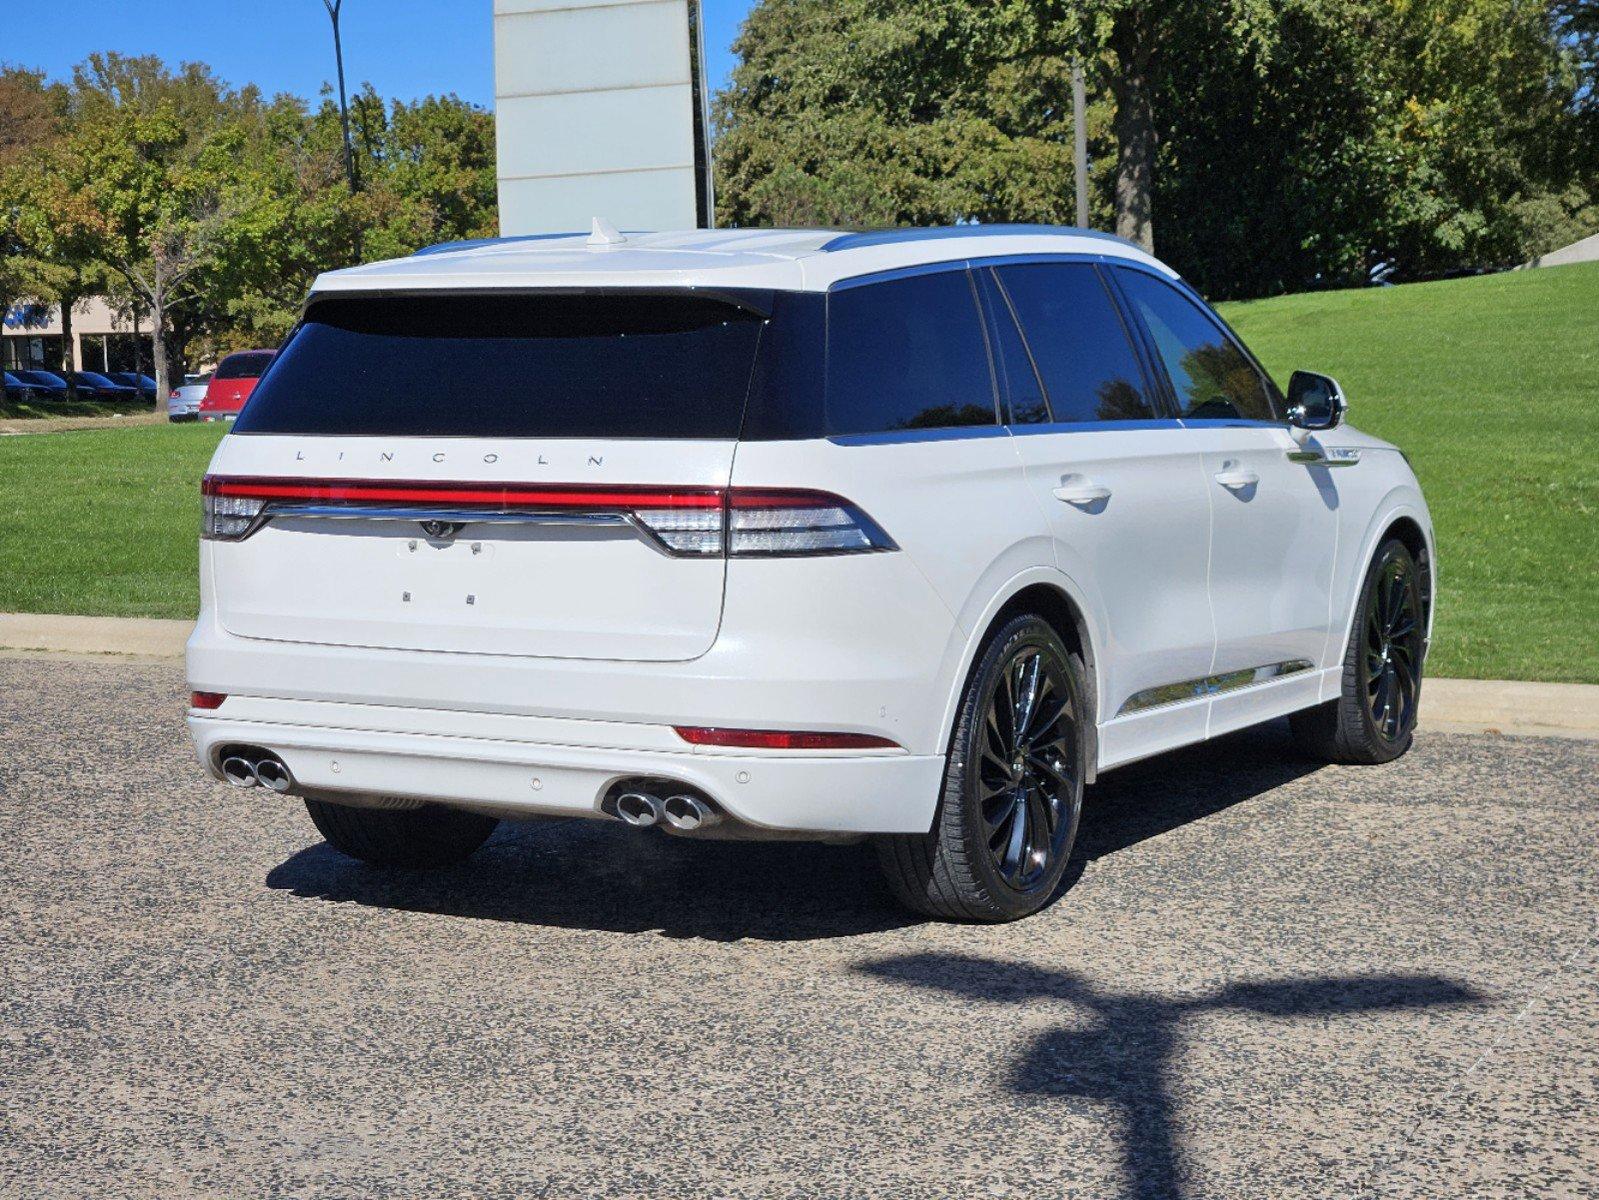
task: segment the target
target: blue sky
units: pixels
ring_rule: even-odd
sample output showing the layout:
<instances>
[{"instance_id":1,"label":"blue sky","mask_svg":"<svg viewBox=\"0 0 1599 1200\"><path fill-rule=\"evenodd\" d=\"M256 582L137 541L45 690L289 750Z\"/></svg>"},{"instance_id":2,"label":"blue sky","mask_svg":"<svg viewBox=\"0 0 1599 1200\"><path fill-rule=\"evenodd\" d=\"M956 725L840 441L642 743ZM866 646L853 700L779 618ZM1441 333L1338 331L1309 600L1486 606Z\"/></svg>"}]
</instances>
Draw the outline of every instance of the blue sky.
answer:
<instances>
[{"instance_id":1,"label":"blue sky","mask_svg":"<svg viewBox=\"0 0 1599 1200\"><path fill-rule=\"evenodd\" d=\"M252 81L269 94L283 90L313 97L334 72L329 24L321 0L0 0L0 62L43 68L54 76L66 78L72 66L97 50L158 54L170 62L203 60L234 86ZM383 96L412 99L426 94L452 92L486 106L492 106L492 0L344 0L342 15L347 80L352 89L369 80ZM729 46L753 0L703 0L706 22L707 66L713 88L720 86L734 63Z\"/></svg>"}]
</instances>

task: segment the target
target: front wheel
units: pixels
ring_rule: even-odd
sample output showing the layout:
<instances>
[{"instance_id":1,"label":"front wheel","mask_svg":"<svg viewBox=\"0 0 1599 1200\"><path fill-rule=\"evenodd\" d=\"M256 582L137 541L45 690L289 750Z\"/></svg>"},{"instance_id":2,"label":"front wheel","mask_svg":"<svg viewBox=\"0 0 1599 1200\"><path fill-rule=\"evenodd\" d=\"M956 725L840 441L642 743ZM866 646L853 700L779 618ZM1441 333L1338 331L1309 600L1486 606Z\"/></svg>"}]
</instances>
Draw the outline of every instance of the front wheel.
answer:
<instances>
[{"instance_id":1,"label":"front wheel","mask_svg":"<svg viewBox=\"0 0 1599 1200\"><path fill-rule=\"evenodd\" d=\"M381 868L426 869L452 865L465 860L483 844L498 825L497 818L428 804L414 809L362 808L306 798L305 805L313 823L331 846L347 855Z\"/></svg>"},{"instance_id":2,"label":"front wheel","mask_svg":"<svg viewBox=\"0 0 1599 1200\"><path fill-rule=\"evenodd\" d=\"M1290 716L1290 727L1301 748L1315 757L1338 763L1379 764L1397 759L1411 747L1418 714L1425 643L1425 615L1420 570L1408 548L1399 540L1389 540L1379 548L1362 587L1346 652L1340 698Z\"/></svg>"},{"instance_id":3,"label":"front wheel","mask_svg":"<svg viewBox=\"0 0 1599 1200\"><path fill-rule=\"evenodd\" d=\"M920 913L947 919L995 922L1015 920L1037 911L1049 901L1063 876L1076 835L1083 799L1086 674L1079 658L1070 652L1049 623L1034 615L1018 615L990 638L966 685L952 738L939 808L929 833L878 838L880 859L891 888L902 903Z\"/></svg>"}]
</instances>

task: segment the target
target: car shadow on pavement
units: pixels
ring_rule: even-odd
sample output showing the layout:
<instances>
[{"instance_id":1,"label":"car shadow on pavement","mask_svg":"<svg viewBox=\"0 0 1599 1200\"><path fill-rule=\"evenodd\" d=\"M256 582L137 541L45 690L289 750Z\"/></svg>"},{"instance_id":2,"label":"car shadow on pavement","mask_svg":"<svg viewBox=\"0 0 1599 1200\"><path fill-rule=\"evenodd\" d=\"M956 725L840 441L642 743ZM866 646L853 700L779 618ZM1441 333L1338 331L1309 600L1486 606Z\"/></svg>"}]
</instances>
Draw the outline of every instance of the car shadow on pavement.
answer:
<instances>
[{"instance_id":1,"label":"car shadow on pavement","mask_svg":"<svg viewBox=\"0 0 1599 1200\"><path fill-rule=\"evenodd\" d=\"M269 872L266 886L310 898L489 920L712 940L814 940L877 932L921 923L895 904L880 879L870 846L699 841L632 829L613 822L561 820L504 823L483 849L460 867L432 873L385 872L368 867L319 844L296 853ZM1295 754L1284 730L1267 727L1178 752L1113 772L1087 792L1081 836L1062 890L1080 878L1086 863L1262 795L1317 768Z\"/></svg>"},{"instance_id":2,"label":"car shadow on pavement","mask_svg":"<svg viewBox=\"0 0 1599 1200\"><path fill-rule=\"evenodd\" d=\"M1076 973L965 955L930 953L893 957L861 965L858 969L876 978L954 995L978 1007L975 1017L991 1028L1003 1027L982 1017L980 1007L1052 1000L1075 1014L1078 1020L1035 1036L1009 1067L1002 1084L1014 1094L1111 1105L1119 1121L1125 1200L1183 1200L1191 1179L1178 1133L1173 1059L1186 1019L1206 1013L1233 1012L1273 1019L1329 1020L1342 1015L1483 1004L1485 999L1465 985L1436 975L1335 976L1235 982L1205 993L1174 996L1102 988Z\"/></svg>"}]
</instances>

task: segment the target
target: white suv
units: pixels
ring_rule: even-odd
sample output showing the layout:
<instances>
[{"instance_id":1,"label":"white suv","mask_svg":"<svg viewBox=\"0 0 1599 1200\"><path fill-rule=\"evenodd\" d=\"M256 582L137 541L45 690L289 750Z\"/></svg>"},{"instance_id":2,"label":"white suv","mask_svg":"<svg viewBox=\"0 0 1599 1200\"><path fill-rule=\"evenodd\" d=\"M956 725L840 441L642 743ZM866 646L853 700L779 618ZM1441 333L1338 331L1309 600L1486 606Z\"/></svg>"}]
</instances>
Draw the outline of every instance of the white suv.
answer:
<instances>
[{"instance_id":1,"label":"white suv","mask_svg":"<svg viewBox=\"0 0 1599 1200\"><path fill-rule=\"evenodd\" d=\"M1168 268L1121 239L1061 228L975 227L884 232L718 231L620 236L597 222L595 235L457 245L321 277L298 326L218 450L203 486L202 612L187 654L199 758L218 778L299 795L332 845L371 863L415 869L464 859L504 817L555 815L617 820L687 836L821 839L875 835L896 894L923 913L996 921L1034 912L1058 888L1095 772L1287 714L1306 748L1339 762L1385 762L1410 745L1432 609L1434 549L1427 506L1401 452L1342 423L1343 398L1330 378L1297 373L1285 398L1226 325Z\"/></svg>"}]
</instances>

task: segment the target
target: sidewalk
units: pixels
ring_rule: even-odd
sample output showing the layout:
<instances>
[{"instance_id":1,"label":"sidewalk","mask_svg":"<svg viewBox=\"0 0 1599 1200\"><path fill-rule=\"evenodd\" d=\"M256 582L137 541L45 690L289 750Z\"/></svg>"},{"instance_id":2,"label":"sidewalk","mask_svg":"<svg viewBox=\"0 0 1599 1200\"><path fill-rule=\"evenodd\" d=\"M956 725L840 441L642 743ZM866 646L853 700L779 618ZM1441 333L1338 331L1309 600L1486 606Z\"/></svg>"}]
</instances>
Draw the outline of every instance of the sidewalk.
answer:
<instances>
[{"instance_id":1,"label":"sidewalk","mask_svg":"<svg viewBox=\"0 0 1599 1200\"><path fill-rule=\"evenodd\" d=\"M1493 733L1599 739L1599 685L1444 679L1430 678L1424 681L1421 728L1437 732ZM0 652L34 652L121 656L145 659L181 659L193 623L188 621L0 613Z\"/></svg>"}]
</instances>

